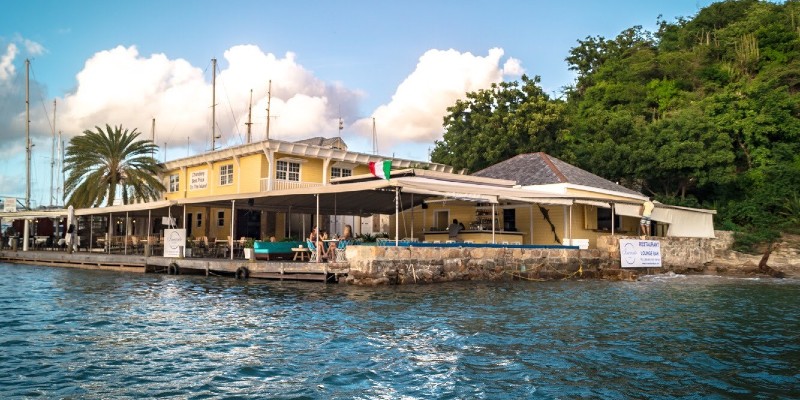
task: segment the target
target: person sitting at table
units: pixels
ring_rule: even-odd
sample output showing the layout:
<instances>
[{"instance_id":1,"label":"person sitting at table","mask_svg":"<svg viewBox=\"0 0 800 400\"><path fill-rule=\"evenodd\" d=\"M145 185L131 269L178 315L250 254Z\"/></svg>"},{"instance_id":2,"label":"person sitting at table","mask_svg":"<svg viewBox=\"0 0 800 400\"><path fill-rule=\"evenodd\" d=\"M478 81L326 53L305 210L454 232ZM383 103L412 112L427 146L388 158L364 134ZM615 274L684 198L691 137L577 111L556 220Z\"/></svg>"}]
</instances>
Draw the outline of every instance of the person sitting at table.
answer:
<instances>
[{"instance_id":1,"label":"person sitting at table","mask_svg":"<svg viewBox=\"0 0 800 400\"><path fill-rule=\"evenodd\" d=\"M353 239L352 234L352 227L349 225L345 225L343 231L343 233L340 239L343 240L351 240Z\"/></svg>"}]
</instances>

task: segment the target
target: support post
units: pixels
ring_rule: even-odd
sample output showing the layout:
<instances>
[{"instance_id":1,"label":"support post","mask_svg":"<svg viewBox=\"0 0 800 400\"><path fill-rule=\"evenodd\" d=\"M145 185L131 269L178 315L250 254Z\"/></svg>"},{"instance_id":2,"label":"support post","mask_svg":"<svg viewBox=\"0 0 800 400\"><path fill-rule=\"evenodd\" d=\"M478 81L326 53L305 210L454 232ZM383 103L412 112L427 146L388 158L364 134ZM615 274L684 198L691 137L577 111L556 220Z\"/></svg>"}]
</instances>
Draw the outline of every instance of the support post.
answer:
<instances>
[{"instance_id":1,"label":"support post","mask_svg":"<svg viewBox=\"0 0 800 400\"><path fill-rule=\"evenodd\" d=\"M399 244L399 188L395 186L395 246L397 247Z\"/></svg>"}]
</instances>

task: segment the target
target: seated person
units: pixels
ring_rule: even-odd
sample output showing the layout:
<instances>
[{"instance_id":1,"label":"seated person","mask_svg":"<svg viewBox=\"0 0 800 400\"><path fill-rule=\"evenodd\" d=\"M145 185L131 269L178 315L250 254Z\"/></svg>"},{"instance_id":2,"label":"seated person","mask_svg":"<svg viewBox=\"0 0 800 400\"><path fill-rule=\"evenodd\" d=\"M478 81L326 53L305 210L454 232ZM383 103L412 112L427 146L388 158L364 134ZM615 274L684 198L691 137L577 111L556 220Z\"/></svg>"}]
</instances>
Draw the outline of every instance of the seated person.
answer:
<instances>
[{"instance_id":1,"label":"seated person","mask_svg":"<svg viewBox=\"0 0 800 400\"><path fill-rule=\"evenodd\" d=\"M343 240L351 240L353 239L352 234L352 227L349 225L345 225L344 227L343 234L340 239Z\"/></svg>"}]
</instances>

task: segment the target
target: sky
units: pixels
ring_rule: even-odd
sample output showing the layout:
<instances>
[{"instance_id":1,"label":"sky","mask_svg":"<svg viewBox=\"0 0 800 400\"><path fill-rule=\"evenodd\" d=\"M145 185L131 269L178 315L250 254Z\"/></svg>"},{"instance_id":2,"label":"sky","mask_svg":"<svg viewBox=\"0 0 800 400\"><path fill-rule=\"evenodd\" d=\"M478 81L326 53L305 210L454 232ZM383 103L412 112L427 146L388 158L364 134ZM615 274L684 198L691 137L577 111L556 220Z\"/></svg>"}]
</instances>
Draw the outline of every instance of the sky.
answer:
<instances>
[{"instance_id":1,"label":"sky","mask_svg":"<svg viewBox=\"0 0 800 400\"><path fill-rule=\"evenodd\" d=\"M62 204L50 187L60 187L57 167L51 180L54 123L65 142L84 131L111 125L139 131L143 139L156 138L161 162L199 154L211 150L212 95L215 91L216 149L245 144L249 113L253 141L266 139L268 91L270 100L270 138L291 141L317 136L334 137L340 134L351 150L401 158L427 161L436 140L442 139L445 109L470 92L490 87L492 83L520 80L521 75L540 76L544 91L556 97L576 78L564 60L578 41L592 35L611 38L636 24L654 32L658 19L672 22L679 17L691 18L712 0L580 0L542 1L538 0L264 1L82 1L4 1L0 18L0 197L25 197L25 59L30 59L30 134L32 142L31 206ZM216 85L212 85L212 57L217 60ZM340 117L344 128L338 131Z\"/></svg>"}]
</instances>

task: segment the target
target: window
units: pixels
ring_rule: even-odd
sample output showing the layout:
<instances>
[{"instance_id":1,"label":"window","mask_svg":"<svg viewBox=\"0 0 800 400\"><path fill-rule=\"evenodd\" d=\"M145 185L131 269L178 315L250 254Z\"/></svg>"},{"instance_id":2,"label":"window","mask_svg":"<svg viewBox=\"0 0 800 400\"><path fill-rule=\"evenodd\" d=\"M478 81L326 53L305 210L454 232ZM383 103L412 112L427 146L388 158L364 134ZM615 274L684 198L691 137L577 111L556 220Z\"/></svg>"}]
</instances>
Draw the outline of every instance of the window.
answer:
<instances>
[{"instance_id":1,"label":"window","mask_svg":"<svg viewBox=\"0 0 800 400\"><path fill-rule=\"evenodd\" d=\"M331 178L335 178L348 177L352 176L352 170L347 168L333 167L331 169Z\"/></svg>"},{"instance_id":2,"label":"window","mask_svg":"<svg viewBox=\"0 0 800 400\"><path fill-rule=\"evenodd\" d=\"M199 213L197 215L197 228L202 227L202 215L203 214Z\"/></svg>"},{"instance_id":3,"label":"window","mask_svg":"<svg viewBox=\"0 0 800 400\"><path fill-rule=\"evenodd\" d=\"M217 217L218 223L217 221L218 227L223 227L225 224L225 212L223 211L219 211Z\"/></svg>"},{"instance_id":4,"label":"window","mask_svg":"<svg viewBox=\"0 0 800 400\"><path fill-rule=\"evenodd\" d=\"M179 191L179 183L180 179L178 174L174 174L169 176L169 192L175 192Z\"/></svg>"},{"instance_id":5,"label":"window","mask_svg":"<svg viewBox=\"0 0 800 400\"><path fill-rule=\"evenodd\" d=\"M276 180L300 181L300 164L295 162L283 161L277 161L276 166Z\"/></svg>"},{"instance_id":6,"label":"window","mask_svg":"<svg viewBox=\"0 0 800 400\"><path fill-rule=\"evenodd\" d=\"M597 229L610 231L612 227L612 214L610 208L597 208ZM620 219L619 215L614 215L614 226L615 230L620 230Z\"/></svg>"},{"instance_id":7,"label":"window","mask_svg":"<svg viewBox=\"0 0 800 400\"><path fill-rule=\"evenodd\" d=\"M220 166L220 185L229 185L233 183L233 167L234 166L231 164Z\"/></svg>"}]
</instances>

